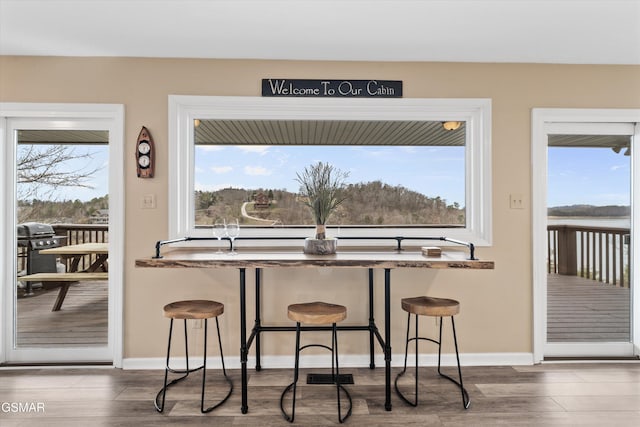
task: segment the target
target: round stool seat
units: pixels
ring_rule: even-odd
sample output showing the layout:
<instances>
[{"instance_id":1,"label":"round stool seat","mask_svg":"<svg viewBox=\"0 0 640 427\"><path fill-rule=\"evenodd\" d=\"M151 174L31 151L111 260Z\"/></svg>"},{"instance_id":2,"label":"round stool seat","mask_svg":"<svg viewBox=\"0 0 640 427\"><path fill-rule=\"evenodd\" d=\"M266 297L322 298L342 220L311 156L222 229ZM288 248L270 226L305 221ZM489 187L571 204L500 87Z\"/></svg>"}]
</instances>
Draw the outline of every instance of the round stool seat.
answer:
<instances>
[{"instance_id":1,"label":"round stool seat","mask_svg":"<svg viewBox=\"0 0 640 427\"><path fill-rule=\"evenodd\" d=\"M447 317L457 315L460 311L460 304L457 300L450 299L421 296L420 297L404 298L401 301L402 309L407 312L419 315L437 317Z\"/></svg>"},{"instance_id":2,"label":"round stool seat","mask_svg":"<svg viewBox=\"0 0 640 427\"><path fill-rule=\"evenodd\" d=\"M163 307L164 317L176 319L205 319L217 317L224 312L224 304L215 301L207 300L186 300L169 303Z\"/></svg>"},{"instance_id":3,"label":"round stool seat","mask_svg":"<svg viewBox=\"0 0 640 427\"><path fill-rule=\"evenodd\" d=\"M321 302L313 302L311 303L307 303L293 304L288 306L288 316L290 320L302 323L319 325L324 324L330 324L337 323L345 319L347 315L347 311L345 306L332 304Z\"/></svg>"}]
</instances>

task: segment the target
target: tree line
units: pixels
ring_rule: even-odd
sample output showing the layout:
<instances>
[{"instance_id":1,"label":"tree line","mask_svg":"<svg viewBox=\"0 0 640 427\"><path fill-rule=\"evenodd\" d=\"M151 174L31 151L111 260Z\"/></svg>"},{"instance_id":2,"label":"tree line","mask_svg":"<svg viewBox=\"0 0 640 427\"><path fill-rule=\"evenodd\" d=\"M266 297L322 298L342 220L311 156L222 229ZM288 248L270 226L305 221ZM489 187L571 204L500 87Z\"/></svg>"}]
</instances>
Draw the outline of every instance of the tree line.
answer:
<instances>
[{"instance_id":1,"label":"tree line","mask_svg":"<svg viewBox=\"0 0 640 427\"><path fill-rule=\"evenodd\" d=\"M548 216L569 217L627 217L631 215L630 206L611 205L605 206L598 206L582 204L578 205L560 206L548 208Z\"/></svg>"},{"instance_id":2,"label":"tree line","mask_svg":"<svg viewBox=\"0 0 640 427\"><path fill-rule=\"evenodd\" d=\"M108 209L108 195L95 198L88 201L73 200L55 201L35 199L27 200L18 200L18 223L30 222L53 223L62 223L87 224L92 222L92 217L96 216L100 210L104 210Z\"/></svg>"},{"instance_id":3,"label":"tree line","mask_svg":"<svg viewBox=\"0 0 640 427\"><path fill-rule=\"evenodd\" d=\"M429 197L401 186L392 186L379 181L365 183L350 184L345 187L345 200L329 220L329 225L413 225L426 224L463 225L465 221L465 209L456 203L449 204L442 197ZM196 224L201 225L211 224L216 218L239 218L243 224L266 225L270 222L276 225L312 225L313 221L309 211L297 194L285 190L264 188L248 189L228 188L216 191L195 191ZM270 203L267 208L256 208L254 203L258 194L265 195ZM241 209L244 203L247 217L241 216ZM246 217L259 218L264 221L254 220Z\"/></svg>"}]
</instances>

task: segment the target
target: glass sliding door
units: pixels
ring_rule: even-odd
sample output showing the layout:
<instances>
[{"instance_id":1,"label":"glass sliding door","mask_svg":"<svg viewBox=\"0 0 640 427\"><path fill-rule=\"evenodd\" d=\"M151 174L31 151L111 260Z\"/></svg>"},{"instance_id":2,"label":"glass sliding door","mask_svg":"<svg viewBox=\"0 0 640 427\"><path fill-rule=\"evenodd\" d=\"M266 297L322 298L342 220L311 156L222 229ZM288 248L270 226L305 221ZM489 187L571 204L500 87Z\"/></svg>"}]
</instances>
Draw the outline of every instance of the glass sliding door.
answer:
<instances>
[{"instance_id":1,"label":"glass sliding door","mask_svg":"<svg viewBox=\"0 0 640 427\"><path fill-rule=\"evenodd\" d=\"M10 324L5 325L6 362L13 363L99 362L112 363L113 355L109 324L110 315L109 288L110 283L108 258L110 209L109 198L110 124L101 120L7 119L6 140L11 154L7 160L13 162L14 189L11 222L15 231L12 247L12 279L3 295L11 300L7 306ZM77 253L69 250L77 247Z\"/></svg>"},{"instance_id":2,"label":"glass sliding door","mask_svg":"<svg viewBox=\"0 0 640 427\"><path fill-rule=\"evenodd\" d=\"M547 134L547 208L546 311L546 332L545 357L589 357L630 356L634 353L632 344L633 304L632 211L633 125L599 123L586 125L566 123L562 125L551 125Z\"/></svg>"},{"instance_id":3,"label":"glass sliding door","mask_svg":"<svg viewBox=\"0 0 640 427\"><path fill-rule=\"evenodd\" d=\"M547 342L629 342L631 337L630 322L631 271L630 244L631 187L630 136L567 136L551 135L549 141L548 209L549 249L548 305ZM564 145L581 138L583 146Z\"/></svg>"}]
</instances>

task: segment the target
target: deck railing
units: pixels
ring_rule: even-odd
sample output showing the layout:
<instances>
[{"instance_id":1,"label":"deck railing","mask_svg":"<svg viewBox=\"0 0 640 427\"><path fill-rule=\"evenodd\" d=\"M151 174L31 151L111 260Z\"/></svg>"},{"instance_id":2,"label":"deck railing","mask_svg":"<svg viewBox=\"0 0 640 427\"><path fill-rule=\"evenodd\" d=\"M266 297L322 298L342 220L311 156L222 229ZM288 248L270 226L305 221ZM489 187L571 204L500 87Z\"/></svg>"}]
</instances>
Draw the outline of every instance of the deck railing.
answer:
<instances>
[{"instance_id":1,"label":"deck railing","mask_svg":"<svg viewBox=\"0 0 640 427\"><path fill-rule=\"evenodd\" d=\"M67 245L72 245L86 243L103 243L108 242L108 225L104 224L52 224L56 235L65 236L67 237ZM96 255L85 255L79 263L78 269L83 270L87 268L95 261ZM66 265L67 270L69 270L70 265Z\"/></svg>"},{"instance_id":2,"label":"deck railing","mask_svg":"<svg viewBox=\"0 0 640 427\"><path fill-rule=\"evenodd\" d=\"M52 224L55 234L59 236L66 236L66 244L69 245L93 242L100 243L108 242L108 225L104 224ZM17 247L17 272L26 271L27 253L27 247ZM79 263L79 269L84 270L94 262L97 255L86 255ZM66 268L68 272L70 266L67 262Z\"/></svg>"},{"instance_id":3,"label":"deck railing","mask_svg":"<svg viewBox=\"0 0 640 427\"><path fill-rule=\"evenodd\" d=\"M629 287L630 257L630 228L625 228L561 225L550 225L547 229L547 249L548 273L578 276L621 287Z\"/></svg>"}]
</instances>

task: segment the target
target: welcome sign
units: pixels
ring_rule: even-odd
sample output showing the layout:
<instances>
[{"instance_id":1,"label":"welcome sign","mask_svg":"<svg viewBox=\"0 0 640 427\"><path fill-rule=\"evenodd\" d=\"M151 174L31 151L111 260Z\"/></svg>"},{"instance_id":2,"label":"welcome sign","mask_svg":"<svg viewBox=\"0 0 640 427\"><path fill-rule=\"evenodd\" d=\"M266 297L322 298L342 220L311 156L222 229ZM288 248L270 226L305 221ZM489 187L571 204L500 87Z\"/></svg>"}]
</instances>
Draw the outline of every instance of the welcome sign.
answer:
<instances>
[{"instance_id":1,"label":"welcome sign","mask_svg":"<svg viewBox=\"0 0 640 427\"><path fill-rule=\"evenodd\" d=\"M299 79L262 79L262 97L369 97L398 98L402 97L402 81L386 80L321 80Z\"/></svg>"}]
</instances>

